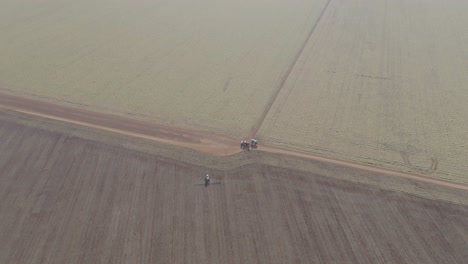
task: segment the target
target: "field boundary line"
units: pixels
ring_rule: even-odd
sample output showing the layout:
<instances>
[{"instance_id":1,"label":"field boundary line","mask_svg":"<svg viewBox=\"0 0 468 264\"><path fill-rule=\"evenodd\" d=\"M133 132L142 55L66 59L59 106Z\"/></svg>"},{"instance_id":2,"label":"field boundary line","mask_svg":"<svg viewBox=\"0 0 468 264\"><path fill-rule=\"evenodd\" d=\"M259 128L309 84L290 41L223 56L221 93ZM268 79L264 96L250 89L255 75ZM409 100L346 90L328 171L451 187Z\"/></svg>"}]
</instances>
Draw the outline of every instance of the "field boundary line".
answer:
<instances>
[{"instance_id":1,"label":"field boundary line","mask_svg":"<svg viewBox=\"0 0 468 264\"><path fill-rule=\"evenodd\" d=\"M237 139L227 136L201 131L179 128L171 126L142 120L134 119L82 109L29 99L0 93L0 109L10 110L26 114L79 125L122 134L129 135L150 140L192 149L213 155L220 156L232 155L238 152L237 143Z\"/></svg>"},{"instance_id":2,"label":"field boundary line","mask_svg":"<svg viewBox=\"0 0 468 264\"><path fill-rule=\"evenodd\" d=\"M177 128L165 125L161 125L149 122L107 114L98 113L87 110L37 101L30 99L8 95L0 94L0 109L5 109L31 115L102 130L131 136L186 148L213 155L220 156L228 156L240 153L241 151L237 140L227 136L217 135L206 132ZM258 151L307 159L359 170L364 171L378 173L389 176L394 176L427 183L468 191L468 185L461 183L451 182L420 175L384 168L361 163L317 155L310 153L264 145L262 145Z\"/></svg>"},{"instance_id":3,"label":"field boundary line","mask_svg":"<svg viewBox=\"0 0 468 264\"><path fill-rule=\"evenodd\" d=\"M281 79L280 83L276 88L274 92L271 96L268 102L266 107L257 121L254 126L249 135L250 139L251 138L255 137L269 112L270 112L272 106L276 100L281 90L283 89L286 82L292 71L295 67L311 38L323 16L329 5L332 0L328 0L325 5L316 21L310 30L301 47L293 59L287 70Z\"/></svg>"},{"instance_id":4,"label":"field boundary line","mask_svg":"<svg viewBox=\"0 0 468 264\"><path fill-rule=\"evenodd\" d=\"M263 146L259 151L297 157L330 164L338 165L338 166L351 168L363 171L378 173L389 176L394 176L418 181L464 190L468 191L468 185L462 183L452 182L421 175L400 171L390 169L352 161L343 160L335 158L312 154L313 153L304 152L269 146Z\"/></svg>"}]
</instances>

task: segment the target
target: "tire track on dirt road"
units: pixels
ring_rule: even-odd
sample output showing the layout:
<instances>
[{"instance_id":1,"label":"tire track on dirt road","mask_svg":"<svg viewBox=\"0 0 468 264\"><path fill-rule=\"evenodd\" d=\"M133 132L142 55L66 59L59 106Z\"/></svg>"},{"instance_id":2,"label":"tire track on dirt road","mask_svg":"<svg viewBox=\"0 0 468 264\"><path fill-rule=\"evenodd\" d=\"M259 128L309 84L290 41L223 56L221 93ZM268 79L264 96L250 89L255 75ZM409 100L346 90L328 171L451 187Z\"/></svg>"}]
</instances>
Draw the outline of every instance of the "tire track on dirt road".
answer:
<instances>
[{"instance_id":1,"label":"tire track on dirt road","mask_svg":"<svg viewBox=\"0 0 468 264\"><path fill-rule=\"evenodd\" d=\"M249 139L255 137L274 103L276 100L280 92L283 88L286 82L292 71L295 67L305 48L307 44L310 40L317 27L321 20L331 1L332 0L328 0L325 5L315 23L310 30L301 47L293 59L287 70L281 79L279 84L270 98L268 102L266 107L254 126L253 126L252 130L249 135Z\"/></svg>"},{"instance_id":2,"label":"tire track on dirt road","mask_svg":"<svg viewBox=\"0 0 468 264\"><path fill-rule=\"evenodd\" d=\"M166 125L156 124L151 122L133 119L107 114L99 113L88 110L49 103L10 95L0 94L0 109L10 110L31 115L102 130L136 137L195 150L201 152L213 155L222 156L228 156L241 152L238 144L238 140L230 137L202 131L197 131L173 127ZM303 152L262 145L258 151L296 157L359 170L383 175L399 177L422 182L468 191L468 185L460 183L446 181L419 175L377 167L361 163L330 158Z\"/></svg>"},{"instance_id":3,"label":"tire track on dirt road","mask_svg":"<svg viewBox=\"0 0 468 264\"><path fill-rule=\"evenodd\" d=\"M28 114L66 122L118 133L130 135L155 141L175 145L200 151L214 155L228 155L236 153L240 150L236 147L238 143L237 139L227 136L202 131L198 131L173 127L172 126L134 119L77 108L76 108L4 94L0 94L0 109L6 109Z\"/></svg>"},{"instance_id":4,"label":"tire track on dirt road","mask_svg":"<svg viewBox=\"0 0 468 264\"><path fill-rule=\"evenodd\" d=\"M446 181L420 175L378 167L361 163L350 161L343 160L327 157L316 155L309 153L267 146L262 146L261 151L278 154L292 156L335 165L343 167L351 168L363 171L385 175L398 177L432 184L439 185L452 188L464 190L468 191L468 185L466 184Z\"/></svg>"}]
</instances>

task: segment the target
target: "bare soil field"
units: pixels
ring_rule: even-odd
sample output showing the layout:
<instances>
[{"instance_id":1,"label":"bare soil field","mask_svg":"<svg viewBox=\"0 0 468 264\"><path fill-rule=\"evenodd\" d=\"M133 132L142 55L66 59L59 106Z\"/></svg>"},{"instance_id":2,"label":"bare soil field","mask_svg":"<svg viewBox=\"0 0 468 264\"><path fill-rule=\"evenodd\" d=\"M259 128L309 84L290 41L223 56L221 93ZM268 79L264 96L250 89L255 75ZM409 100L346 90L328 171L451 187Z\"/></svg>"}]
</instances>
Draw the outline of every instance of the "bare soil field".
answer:
<instances>
[{"instance_id":1,"label":"bare soil field","mask_svg":"<svg viewBox=\"0 0 468 264\"><path fill-rule=\"evenodd\" d=\"M42 99L47 101L140 118L185 128L193 128L236 136L246 135L262 113L277 85L306 39L308 33L324 6L326 0L305 1L301 0L243 0L239 1L215 0L150 1L136 0L86 0L82 1L66 0L22 1L0 0L0 90L14 94Z\"/></svg>"},{"instance_id":2,"label":"bare soil field","mask_svg":"<svg viewBox=\"0 0 468 264\"><path fill-rule=\"evenodd\" d=\"M468 103L468 73L468 60L467 1L435 1L332 0L323 15L260 128L258 135L263 142L279 147L305 151L336 158L350 160L452 181L468 183Z\"/></svg>"},{"instance_id":3,"label":"bare soil field","mask_svg":"<svg viewBox=\"0 0 468 264\"><path fill-rule=\"evenodd\" d=\"M269 165L257 160L253 163L241 163L241 159L254 159L255 153L242 153L228 158L227 166L215 161L212 167L199 166L142 151L123 147L123 141L118 144L110 143L115 135L109 132L89 131L91 135L101 135L106 138L98 141L76 135L81 128L43 119L2 111L0 115L0 209L0 263L322 263L326 262L343 263L464 263L467 257L468 235L468 206L434 199L429 199L372 185L336 179L350 175L358 179L361 173L355 170L323 165L313 173ZM424 189L429 193L440 190L459 196L463 202L468 200L468 192L393 177L388 181L402 181L404 185ZM212 186L204 187L202 176L209 172L213 178ZM286 165L288 158L278 157L285 163L274 162L278 165ZM183 157L183 153L173 147L172 152ZM146 147L158 147L146 140ZM383 181L385 177L373 175Z\"/></svg>"}]
</instances>

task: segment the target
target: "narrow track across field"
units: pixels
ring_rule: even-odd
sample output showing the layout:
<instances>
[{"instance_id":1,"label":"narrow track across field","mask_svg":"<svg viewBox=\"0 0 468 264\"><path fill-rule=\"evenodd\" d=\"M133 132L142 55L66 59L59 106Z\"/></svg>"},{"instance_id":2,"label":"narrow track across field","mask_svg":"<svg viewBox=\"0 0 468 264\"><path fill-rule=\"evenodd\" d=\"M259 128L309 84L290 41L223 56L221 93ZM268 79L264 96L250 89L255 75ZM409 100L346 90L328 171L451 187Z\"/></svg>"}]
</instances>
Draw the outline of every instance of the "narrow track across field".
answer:
<instances>
[{"instance_id":1,"label":"narrow track across field","mask_svg":"<svg viewBox=\"0 0 468 264\"><path fill-rule=\"evenodd\" d=\"M276 100L280 92L283 88L286 82L292 71L295 67L305 48L307 44L310 40L317 27L329 5L332 0L328 0L325 5L316 21L311 28L301 47L291 62L287 70L284 75L283 75L279 84L270 98L264 110L254 126L253 126L252 130L249 135L251 138L255 137L269 112L272 106Z\"/></svg>"}]
</instances>

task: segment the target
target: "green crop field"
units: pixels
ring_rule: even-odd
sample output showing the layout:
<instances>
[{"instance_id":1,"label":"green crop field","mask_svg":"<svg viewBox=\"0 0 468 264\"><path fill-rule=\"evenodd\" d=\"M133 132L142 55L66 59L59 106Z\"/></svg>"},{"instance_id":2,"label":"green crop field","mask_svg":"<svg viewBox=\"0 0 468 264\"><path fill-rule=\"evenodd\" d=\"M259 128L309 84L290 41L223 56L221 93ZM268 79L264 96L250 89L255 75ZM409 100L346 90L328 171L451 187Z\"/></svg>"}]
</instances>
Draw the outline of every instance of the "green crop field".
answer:
<instances>
[{"instance_id":1,"label":"green crop field","mask_svg":"<svg viewBox=\"0 0 468 264\"><path fill-rule=\"evenodd\" d=\"M304 1L300 0L285 1L275 0L233 1L206 0L196 1L132 1L128 0L112 1L59 1L55 0L35 1L10 1L0 0L0 91L8 92L96 110L134 116L162 123L240 136L249 131L262 112L279 80L306 39L307 33L323 7L325 0Z\"/></svg>"},{"instance_id":2,"label":"green crop field","mask_svg":"<svg viewBox=\"0 0 468 264\"><path fill-rule=\"evenodd\" d=\"M467 1L385 1L381 0L343 1L332 1L299 59L260 130L259 136L269 144L382 166L462 182L468 182L468 32Z\"/></svg>"},{"instance_id":3,"label":"green crop field","mask_svg":"<svg viewBox=\"0 0 468 264\"><path fill-rule=\"evenodd\" d=\"M468 183L468 89L468 44L467 17L468 3L463 1L410 0L390 1L379 0L251 1L129 1L71 1L45 0L40 2L0 0L0 92L9 93L98 111L139 118L180 127L243 137L260 127L258 136L263 143L452 180ZM269 111L263 123L261 116Z\"/></svg>"}]
</instances>

